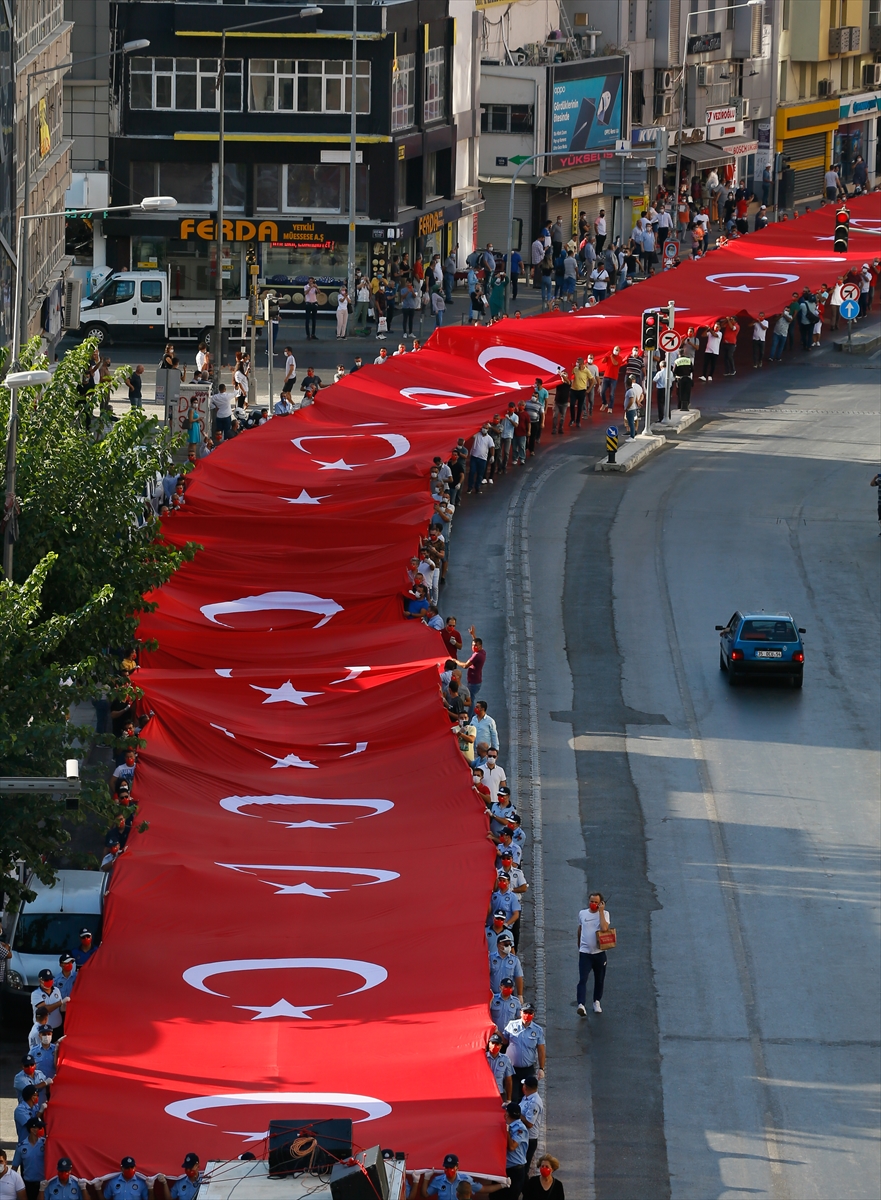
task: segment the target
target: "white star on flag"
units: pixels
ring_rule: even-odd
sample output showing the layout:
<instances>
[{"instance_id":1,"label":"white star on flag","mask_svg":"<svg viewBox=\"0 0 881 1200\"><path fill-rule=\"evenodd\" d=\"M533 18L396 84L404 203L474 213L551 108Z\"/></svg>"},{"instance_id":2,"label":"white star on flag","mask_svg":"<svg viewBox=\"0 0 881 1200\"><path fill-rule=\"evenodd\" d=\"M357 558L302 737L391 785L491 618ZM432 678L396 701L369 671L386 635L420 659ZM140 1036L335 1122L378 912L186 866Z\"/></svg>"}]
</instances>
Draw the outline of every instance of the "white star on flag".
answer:
<instances>
[{"instance_id":1,"label":"white star on flag","mask_svg":"<svg viewBox=\"0 0 881 1200\"><path fill-rule=\"evenodd\" d=\"M249 685L254 690L258 690L265 693L267 697L262 704L280 703L285 702L305 706L307 698L321 695L323 692L302 692L296 689L290 680L277 688L266 688L256 685Z\"/></svg>"},{"instance_id":2,"label":"white star on flag","mask_svg":"<svg viewBox=\"0 0 881 1200\"><path fill-rule=\"evenodd\" d=\"M285 1017L303 1019L313 1019L307 1014L316 1009L330 1007L330 1005L296 1006L291 1004L285 999L281 999L271 1006L246 1006L240 1005L235 1007L257 1013L251 1020L259 1020L277 1017Z\"/></svg>"}]
</instances>

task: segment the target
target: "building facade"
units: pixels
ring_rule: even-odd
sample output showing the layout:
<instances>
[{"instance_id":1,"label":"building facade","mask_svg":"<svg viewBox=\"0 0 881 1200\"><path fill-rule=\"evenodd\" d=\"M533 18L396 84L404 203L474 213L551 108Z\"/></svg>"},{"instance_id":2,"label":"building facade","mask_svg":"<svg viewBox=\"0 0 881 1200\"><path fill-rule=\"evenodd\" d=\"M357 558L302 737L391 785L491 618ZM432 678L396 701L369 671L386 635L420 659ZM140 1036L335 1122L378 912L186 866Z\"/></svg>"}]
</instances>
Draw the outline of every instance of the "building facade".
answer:
<instances>
[{"instance_id":1,"label":"building facade","mask_svg":"<svg viewBox=\"0 0 881 1200\"><path fill-rule=\"evenodd\" d=\"M227 37L225 97L225 214L229 240L222 243L225 295L244 296L246 251L256 244L260 282L279 294L283 311L303 306L303 286L311 275L321 283L323 303L335 307L335 288L346 279L352 87L352 5L325 1L320 15L294 20L277 5L246 3L168 3L161 0L110 4L111 36L117 44L147 37L150 50L117 61L111 97L110 188L113 204L136 203L146 195L167 194L179 201L173 215L112 218L103 223L108 265L114 268L152 268L170 272L173 294L190 300L213 296L217 252L218 106L216 85L221 29L234 25L270 21L251 35L244 31ZM356 265L367 273L386 268L393 256L445 254L459 244L461 261L472 248L480 200L476 180L478 127L474 119L479 79L473 54L475 15L473 0L412 0L392 7L358 4L357 72Z\"/></svg>"},{"instance_id":2,"label":"building facade","mask_svg":"<svg viewBox=\"0 0 881 1200\"><path fill-rule=\"evenodd\" d=\"M14 29L11 52L14 99L14 208L16 219L9 239L14 247L18 220L25 210L25 190L27 185L29 213L64 212L64 196L70 181L71 142L63 128L63 69L53 70L69 60L72 22L65 18L63 0L15 0L11 5ZM27 277L23 280L27 317L22 339L41 334L51 346L61 333L62 277L66 268L64 215L27 224L28 250ZM4 305L4 322L11 332L11 305Z\"/></svg>"}]
</instances>

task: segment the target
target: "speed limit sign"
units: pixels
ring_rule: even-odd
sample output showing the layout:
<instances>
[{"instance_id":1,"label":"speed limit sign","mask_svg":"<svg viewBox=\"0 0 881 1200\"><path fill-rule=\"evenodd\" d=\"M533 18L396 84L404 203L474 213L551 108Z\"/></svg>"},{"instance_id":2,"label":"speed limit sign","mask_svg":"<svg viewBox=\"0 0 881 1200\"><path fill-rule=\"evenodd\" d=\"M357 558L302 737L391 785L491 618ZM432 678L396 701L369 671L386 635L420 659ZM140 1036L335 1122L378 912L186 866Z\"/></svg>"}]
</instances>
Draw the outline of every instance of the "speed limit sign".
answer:
<instances>
[{"instance_id":1,"label":"speed limit sign","mask_svg":"<svg viewBox=\"0 0 881 1200\"><path fill-rule=\"evenodd\" d=\"M851 300L858 301L860 297L860 286L854 283L844 283L841 288L841 299L844 301Z\"/></svg>"},{"instance_id":2,"label":"speed limit sign","mask_svg":"<svg viewBox=\"0 0 881 1200\"><path fill-rule=\"evenodd\" d=\"M660 333L658 341L659 348L664 351L670 353L674 352L679 349L682 341L681 335L675 329L665 329Z\"/></svg>"},{"instance_id":3,"label":"speed limit sign","mask_svg":"<svg viewBox=\"0 0 881 1200\"><path fill-rule=\"evenodd\" d=\"M664 242L663 255L666 260L673 260L678 256L680 248L679 242L675 240L668 240Z\"/></svg>"}]
</instances>

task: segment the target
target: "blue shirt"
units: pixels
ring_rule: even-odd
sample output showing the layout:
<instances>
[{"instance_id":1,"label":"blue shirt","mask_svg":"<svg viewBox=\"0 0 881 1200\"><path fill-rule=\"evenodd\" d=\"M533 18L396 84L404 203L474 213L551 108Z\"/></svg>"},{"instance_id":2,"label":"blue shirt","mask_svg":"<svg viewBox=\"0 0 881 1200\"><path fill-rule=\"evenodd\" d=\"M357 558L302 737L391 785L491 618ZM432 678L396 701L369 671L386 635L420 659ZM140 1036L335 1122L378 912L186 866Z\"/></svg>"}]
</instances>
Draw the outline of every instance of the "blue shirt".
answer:
<instances>
[{"instance_id":1,"label":"blue shirt","mask_svg":"<svg viewBox=\"0 0 881 1200\"><path fill-rule=\"evenodd\" d=\"M498 911L505 911L506 915L506 919L509 923L514 913L519 913L521 910L521 904L519 896L509 890L505 892L497 891L493 892L490 904L490 911L494 913Z\"/></svg>"},{"instance_id":2,"label":"blue shirt","mask_svg":"<svg viewBox=\"0 0 881 1200\"><path fill-rule=\"evenodd\" d=\"M47 1182L44 1196L46 1200L83 1200L83 1193L79 1186L72 1177L66 1183L61 1183L57 1176Z\"/></svg>"},{"instance_id":3,"label":"blue shirt","mask_svg":"<svg viewBox=\"0 0 881 1200\"><path fill-rule=\"evenodd\" d=\"M513 953L503 955L496 951L489 955L490 985L493 993L498 993L500 989L501 978L510 977L514 979L523 978L523 973L519 958Z\"/></svg>"},{"instance_id":4,"label":"blue shirt","mask_svg":"<svg viewBox=\"0 0 881 1200\"><path fill-rule=\"evenodd\" d=\"M92 948L86 951L80 948L75 949L72 953L77 969L80 969L89 959L94 952L96 948L93 943Z\"/></svg>"},{"instance_id":5,"label":"blue shirt","mask_svg":"<svg viewBox=\"0 0 881 1200\"><path fill-rule=\"evenodd\" d=\"M494 719L487 715L480 719L475 712L470 723L475 730L475 746L481 743L485 743L492 749L499 750L499 741L497 728Z\"/></svg>"},{"instance_id":6,"label":"blue shirt","mask_svg":"<svg viewBox=\"0 0 881 1200\"><path fill-rule=\"evenodd\" d=\"M504 1053L500 1053L494 1057L488 1050L486 1056L487 1061L501 1096L506 1095L504 1084L505 1079L513 1077L514 1071L513 1065Z\"/></svg>"},{"instance_id":7,"label":"blue shirt","mask_svg":"<svg viewBox=\"0 0 881 1200\"><path fill-rule=\"evenodd\" d=\"M517 1142L514 1150L507 1150L506 1157L506 1166L525 1166L528 1149L529 1134L526 1128L518 1118L508 1126L508 1136Z\"/></svg>"},{"instance_id":8,"label":"blue shirt","mask_svg":"<svg viewBox=\"0 0 881 1200\"><path fill-rule=\"evenodd\" d=\"M505 999L499 992L494 994L490 1004L490 1015L498 1031L502 1034L508 1024L519 1019L521 1015L521 1001L515 993Z\"/></svg>"},{"instance_id":9,"label":"blue shirt","mask_svg":"<svg viewBox=\"0 0 881 1200\"><path fill-rule=\"evenodd\" d=\"M39 1115L38 1110L39 1106L35 1107L21 1099L13 1111L17 1137L17 1140L19 1144L26 1140L28 1136L28 1132L26 1126L27 1121L33 1117Z\"/></svg>"},{"instance_id":10,"label":"blue shirt","mask_svg":"<svg viewBox=\"0 0 881 1200\"><path fill-rule=\"evenodd\" d=\"M526 1025L521 1017L507 1025L503 1032L509 1043L507 1052L516 1068L530 1067L538 1063L537 1047L545 1044L544 1029L533 1021Z\"/></svg>"},{"instance_id":11,"label":"blue shirt","mask_svg":"<svg viewBox=\"0 0 881 1200\"><path fill-rule=\"evenodd\" d=\"M516 810L512 804L501 805L498 801L490 807L491 823L491 831L496 834L504 827L510 827L506 824L514 814Z\"/></svg>"},{"instance_id":12,"label":"blue shirt","mask_svg":"<svg viewBox=\"0 0 881 1200\"><path fill-rule=\"evenodd\" d=\"M38 1067L32 1075L28 1074L23 1070L15 1076L13 1085L17 1094L18 1100L22 1101L22 1092L25 1087L29 1085L33 1085L39 1089L45 1088L47 1081L46 1077Z\"/></svg>"},{"instance_id":13,"label":"blue shirt","mask_svg":"<svg viewBox=\"0 0 881 1200\"><path fill-rule=\"evenodd\" d=\"M69 976L65 976L61 971L56 978L54 983L61 994L62 998L69 998L76 978L77 970L75 966Z\"/></svg>"},{"instance_id":14,"label":"blue shirt","mask_svg":"<svg viewBox=\"0 0 881 1200\"><path fill-rule=\"evenodd\" d=\"M103 1193L105 1200L147 1200L148 1194L147 1183L136 1175L130 1180L125 1180L121 1172L104 1184Z\"/></svg>"},{"instance_id":15,"label":"blue shirt","mask_svg":"<svg viewBox=\"0 0 881 1200\"><path fill-rule=\"evenodd\" d=\"M522 257L519 252L515 250L511 255L511 272L512 276L519 275L522 264Z\"/></svg>"},{"instance_id":16,"label":"blue shirt","mask_svg":"<svg viewBox=\"0 0 881 1200\"><path fill-rule=\"evenodd\" d=\"M436 1195L442 1200L456 1200L456 1190L460 1181L466 1181L471 1183L473 1193L479 1192L483 1186L468 1174L457 1171L456 1175L451 1182L444 1174L436 1175L428 1184L427 1191L429 1195Z\"/></svg>"},{"instance_id":17,"label":"blue shirt","mask_svg":"<svg viewBox=\"0 0 881 1200\"><path fill-rule=\"evenodd\" d=\"M29 1182L41 1182L45 1175L45 1136L41 1136L34 1145L28 1140L19 1144L14 1156L12 1166L20 1171L22 1179Z\"/></svg>"},{"instance_id":18,"label":"blue shirt","mask_svg":"<svg viewBox=\"0 0 881 1200\"><path fill-rule=\"evenodd\" d=\"M54 1079L55 1073L56 1046L52 1045L48 1047L39 1046L30 1048L30 1052L35 1061L37 1071L42 1073L46 1079Z\"/></svg>"},{"instance_id":19,"label":"blue shirt","mask_svg":"<svg viewBox=\"0 0 881 1200\"><path fill-rule=\"evenodd\" d=\"M528 1096L524 1094L520 1100L521 1116L530 1123L529 1133L530 1141L538 1138L541 1128L543 1112L543 1102L537 1091Z\"/></svg>"},{"instance_id":20,"label":"blue shirt","mask_svg":"<svg viewBox=\"0 0 881 1200\"><path fill-rule=\"evenodd\" d=\"M171 1185L170 1189L170 1193L172 1200L192 1200L198 1194L202 1181L202 1172L200 1172L195 1183L190 1180L188 1176L184 1175Z\"/></svg>"}]
</instances>

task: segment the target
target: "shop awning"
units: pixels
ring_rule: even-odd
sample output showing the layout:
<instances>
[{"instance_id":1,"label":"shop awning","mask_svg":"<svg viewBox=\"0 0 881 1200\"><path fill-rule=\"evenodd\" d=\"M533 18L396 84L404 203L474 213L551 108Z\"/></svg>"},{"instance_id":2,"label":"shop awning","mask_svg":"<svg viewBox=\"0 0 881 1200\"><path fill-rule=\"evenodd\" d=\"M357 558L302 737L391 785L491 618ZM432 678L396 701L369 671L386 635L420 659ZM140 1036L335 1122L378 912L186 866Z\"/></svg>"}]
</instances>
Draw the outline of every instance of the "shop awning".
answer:
<instances>
[{"instance_id":1,"label":"shop awning","mask_svg":"<svg viewBox=\"0 0 881 1200\"><path fill-rule=\"evenodd\" d=\"M702 166L727 161L731 156L730 152L722 145L710 142L698 142L682 145L682 157ZM670 152L675 154L675 148Z\"/></svg>"},{"instance_id":2,"label":"shop awning","mask_svg":"<svg viewBox=\"0 0 881 1200\"><path fill-rule=\"evenodd\" d=\"M598 164L591 164L586 166L546 174L539 177L536 182L536 186L562 190L598 180Z\"/></svg>"}]
</instances>

